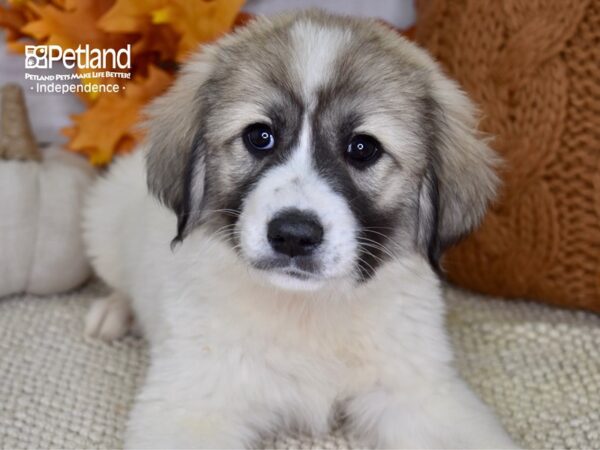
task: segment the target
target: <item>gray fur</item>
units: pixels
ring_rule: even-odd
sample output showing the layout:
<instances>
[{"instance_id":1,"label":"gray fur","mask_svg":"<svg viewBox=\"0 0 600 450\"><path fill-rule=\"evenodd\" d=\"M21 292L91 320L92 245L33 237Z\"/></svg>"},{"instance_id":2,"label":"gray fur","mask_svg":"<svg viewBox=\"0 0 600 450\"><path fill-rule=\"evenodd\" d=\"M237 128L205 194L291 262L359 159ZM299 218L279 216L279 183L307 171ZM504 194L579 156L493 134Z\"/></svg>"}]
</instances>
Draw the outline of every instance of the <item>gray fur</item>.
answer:
<instances>
[{"instance_id":1,"label":"gray fur","mask_svg":"<svg viewBox=\"0 0 600 450\"><path fill-rule=\"evenodd\" d=\"M284 148L289 148L297 137L300 117L308 110L313 127L316 166L353 205L361 223L379 223L388 228L386 245L393 251L419 250L435 259L444 248L478 225L499 184L493 170L497 159L477 131L474 108L457 85L445 77L437 65L425 52L376 21L336 17L316 10L280 16L272 20L259 18L240 30L203 49L185 68L169 92L155 102L149 111L148 183L150 190L179 216L181 237L208 218L202 211L242 207L244 193L260 175L278 160L256 161L244 150L240 139L242 130L251 123L259 121L277 124ZM291 30L304 23L326 30L341 30L348 38L334 56L333 68L324 77L316 98L308 99L302 89L303 80ZM383 143L385 154L377 164L364 171L357 171L345 165L342 156L346 138L358 131L370 133ZM279 160L286 156L282 149Z\"/></svg>"}]
</instances>

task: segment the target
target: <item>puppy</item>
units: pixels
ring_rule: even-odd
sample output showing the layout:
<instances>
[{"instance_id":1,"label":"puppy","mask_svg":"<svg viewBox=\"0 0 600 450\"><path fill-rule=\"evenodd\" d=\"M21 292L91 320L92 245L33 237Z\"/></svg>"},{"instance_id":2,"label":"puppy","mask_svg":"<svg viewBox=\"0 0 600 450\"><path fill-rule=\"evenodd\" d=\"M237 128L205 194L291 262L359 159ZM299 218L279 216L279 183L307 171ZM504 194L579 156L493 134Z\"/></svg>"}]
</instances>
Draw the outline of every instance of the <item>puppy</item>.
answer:
<instances>
[{"instance_id":1,"label":"puppy","mask_svg":"<svg viewBox=\"0 0 600 450\"><path fill-rule=\"evenodd\" d=\"M87 319L87 333L109 340L126 333L133 315L150 344L151 364L128 421L127 448L240 448L255 445L267 434L289 431L321 436L329 431L334 417L342 417L345 428L364 446L396 448L507 448L515 446L493 415L458 376L444 326L444 306L437 273L439 257L444 248L478 224L496 188L495 157L477 132L472 104L425 52L376 21L343 18L312 11L260 19L204 48L186 64L172 88L150 108L146 147L116 162L90 194L85 217L85 239L96 271L114 290L113 295L94 304Z\"/></svg>"}]
</instances>

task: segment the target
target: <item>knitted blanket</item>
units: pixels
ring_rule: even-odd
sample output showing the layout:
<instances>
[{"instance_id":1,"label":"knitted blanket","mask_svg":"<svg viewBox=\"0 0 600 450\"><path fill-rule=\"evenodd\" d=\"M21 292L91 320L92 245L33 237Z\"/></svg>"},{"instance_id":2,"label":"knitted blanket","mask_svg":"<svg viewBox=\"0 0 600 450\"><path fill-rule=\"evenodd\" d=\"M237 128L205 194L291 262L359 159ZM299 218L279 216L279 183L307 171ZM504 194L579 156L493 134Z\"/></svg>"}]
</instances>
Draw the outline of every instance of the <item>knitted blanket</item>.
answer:
<instances>
[{"instance_id":1,"label":"knitted blanket","mask_svg":"<svg viewBox=\"0 0 600 450\"><path fill-rule=\"evenodd\" d=\"M0 448L113 448L121 446L126 417L138 386L143 378L148 359L144 340L132 337L110 344L83 338L83 317L91 299L107 292L100 284L92 284L79 291L56 297L11 297L0 299ZM600 317L588 313L565 311L525 302L508 302L482 298L459 290L447 289L449 308L448 325L457 353L457 363L463 374L483 399L494 407L509 431L523 446L531 448L600 448ZM269 447L284 448L350 448L354 445L339 431L324 439L278 436L264 444Z\"/></svg>"},{"instance_id":2,"label":"knitted blanket","mask_svg":"<svg viewBox=\"0 0 600 450\"><path fill-rule=\"evenodd\" d=\"M500 174L504 184L499 198L478 230L448 252L445 266L451 279L460 285L480 292L514 298L533 298L563 306L600 311L600 0L418 0L422 5L416 27L416 39L440 61L450 76L459 82L482 111L481 129L493 136L491 145L505 161Z\"/></svg>"}]
</instances>

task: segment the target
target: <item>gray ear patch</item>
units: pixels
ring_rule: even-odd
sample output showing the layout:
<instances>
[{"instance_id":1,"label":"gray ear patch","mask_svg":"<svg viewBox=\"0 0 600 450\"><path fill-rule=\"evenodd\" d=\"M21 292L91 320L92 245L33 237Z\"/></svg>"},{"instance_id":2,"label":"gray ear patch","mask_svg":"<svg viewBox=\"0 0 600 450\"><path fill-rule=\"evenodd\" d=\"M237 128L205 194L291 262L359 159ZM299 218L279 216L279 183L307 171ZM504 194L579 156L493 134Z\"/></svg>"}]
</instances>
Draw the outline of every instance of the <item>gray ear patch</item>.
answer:
<instances>
[{"instance_id":1,"label":"gray ear patch","mask_svg":"<svg viewBox=\"0 0 600 450\"><path fill-rule=\"evenodd\" d=\"M422 248L433 269L440 273L441 270L439 264L444 245L440 240L439 233L439 186L437 176L431 162L422 180L419 193L417 220L417 242L419 247Z\"/></svg>"},{"instance_id":2,"label":"gray ear patch","mask_svg":"<svg viewBox=\"0 0 600 450\"><path fill-rule=\"evenodd\" d=\"M419 242L422 248L426 249L427 255L434 268L438 267L439 258L445 249L462 238L481 222L490 201L494 198L499 181L495 172L498 159L477 129L474 108L466 96L455 83L437 73L433 76L431 98L426 102L429 109L425 116L425 127L430 155L430 163L423 183L419 209Z\"/></svg>"},{"instance_id":3,"label":"gray ear patch","mask_svg":"<svg viewBox=\"0 0 600 450\"><path fill-rule=\"evenodd\" d=\"M150 192L154 195L166 206L173 210L177 217L177 235L173 242L181 241L185 236L192 225L197 223L202 213L205 177L205 151L199 129L188 144L189 138L183 137L178 140L167 141L169 133L151 139L146 161L147 167L147 181Z\"/></svg>"},{"instance_id":4,"label":"gray ear patch","mask_svg":"<svg viewBox=\"0 0 600 450\"><path fill-rule=\"evenodd\" d=\"M176 239L182 239L201 213L204 191L205 161L200 122L203 109L201 91L209 77L213 66L213 57L211 49L206 49L184 66L175 83L164 95L155 100L147 110L148 119L145 125L148 131L147 143L148 147L146 159L148 190L166 206L174 211L178 218L177 235Z\"/></svg>"},{"instance_id":5,"label":"gray ear patch","mask_svg":"<svg viewBox=\"0 0 600 450\"><path fill-rule=\"evenodd\" d=\"M151 193L157 197L161 202L178 214L182 212L184 207L184 187L183 178L190 159L188 155L189 150L174 151L170 149L168 143L157 140L153 140L151 144L146 158L148 187Z\"/></svg>"},{"instance_id":6,"label":"gray ear patch","mask_svg":"<svg viewBox=\"0 0 600 450\"><path fill-rule=\"evenodd\" d=\"M184 171L182 181L183 187L181 207L175 211L178 217L177 232L174 242L180 242L185 236L191 228L199 223L201 219L204 207L205 199L204 195L205 191L206 170L205 165L205 151L200 132L198 133L192 144Z\"/></svg>"}]
</instances>

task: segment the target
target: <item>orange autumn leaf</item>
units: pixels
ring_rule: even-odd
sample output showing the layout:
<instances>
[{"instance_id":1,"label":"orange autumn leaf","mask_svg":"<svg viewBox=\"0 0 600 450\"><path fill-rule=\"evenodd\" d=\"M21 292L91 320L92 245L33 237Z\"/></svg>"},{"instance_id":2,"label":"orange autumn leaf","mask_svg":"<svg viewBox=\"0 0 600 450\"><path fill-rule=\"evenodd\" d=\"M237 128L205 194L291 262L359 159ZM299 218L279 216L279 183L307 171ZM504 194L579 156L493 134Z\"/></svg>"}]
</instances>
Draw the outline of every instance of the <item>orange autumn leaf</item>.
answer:
<instances>
[{"instance_id":1,"label":"orange autumn leaf","mask_svg":"<svg viewBox=\"0 0 600 450\"><path fill-rule=\"evenodd\" d=\"M203 0L199 1L189 0L171 0L162 12L164 22L171 24L173 28L181 34L181 38L177 55L177 60L182 61L189 53L197 47L199 43L210 42L225 34L233 25L237 15L245 0Z\"/></svg>"},{"instance_id":2,"label":"orange autumn leaf","mask_svg":"<svg viewBox=\"0 0 600 450\"><path fill-rule=\"evenodd\" d=\"M230 30L245 0L117 0L114 6L99 20L99 27L108 31L146 34L153 29L149 25L170 25L179 36L179 41L176 58L181 61L189 52L197 47L199 43L210 42Z\"/></svg>"},{"instance_id":3,"label":"orange autumn leaf","mask_svg":"<svg viewBox=\"0 0 600 450\"><path fill-rule=\"evenodd\" d=\"M234 30L239 27L242 27L252 20L254 16L252 14L241 11L237 14L237 15L232 26L232 30Z\"/></svg>"},{"instance_id":4,"label":"orange autumn leaf","mask_svg":"<svg viewBox=\"0 0 600 450\"><path fill-rule=\"evenodd\" d=\"M150 100L163 92L168 86L172 79L171 75L153 66L149 66L148 77L134 80L128 84L122 93L101 96L88 110L81 114L73 116L74 126L63 130L64 134L71 138L68 146L71 150L88 155L93 164L101 165L109 162L114 153L121 153L130 149L134 142L139 141L140 133L136 126L140 118L141 110Z\"/></svg>"},{"instance_id":5,"label":"orange autumn leaf","mask_svg":"<svg viewBox=\"0 0 600 450\"><path fill-rule=\"evenodd\" d=\"M27 22L22 12L18 9L10 9L3 7L0 3L0 27L6 28L7 36L7 40L14 40L21 35L20 28Z\"/></svg>"},{"instance_id":6,"label":"orange autumn leaf","mask_svg":"<svg viewBox=\"0 0 600 450\"><path fill-rule=\"evenodd\" d=\"M33 2L27 2L27 6L37 14L38 19L27 24L22 30L40 41L50 45L58 45L64 48L75 48L81 44L92 44L97 48L121 48L127 41L127 37L119 34L109 34L99 29L96 25L97 19L105 13L112 5L114 0L78 0L65 3L65 10L51 4L39 5Z\"/></svg>"},{"instance_id":7,"label":"orange autumn leaf","mask_svg":"<svg viewBox=\"0 0 600 450\"><path fill-rule=\"evenodd\" d=\"M5 6L0 3L0 27L4 28L6 32L6 37L9 47L20 47L18 40L26 35L21 30L26 23L34 19L35 15L30 11L22 1L11 1Z\"/></svg>"},{"instance_id":8,"label":"orange autumn leaf","mask_svg":"<svg viewBox=\"0 0 600 450\"><path fill-rule=\"evenodd\" d=\"M116 0L112 8L103 15L98 22L98 26L105 31L114 32L139 33L145 31L152 22L152 15L155 10L159 10L166 4L166 0Z\"/></svg>"},{"instance_id":9,"label":"orange autumn leaf","mask_svg":"<svg viewBox=\"0 0 600 450\"><path fill-rule=\"evenodd\" d=\"M166 25L153 25L148 27L147 31L140 33L140 38L132 45L132 55L137 58L151 57L154 55L158 61L173 61L178 47L179 37L173 29ZM155 61L151 58L150 61Z\"/></svg>"},{"instance_id":10,"label":"orange autumn leaf","mask_svg":"<svg viewBox=\"0 0 600 450\"><path fill-rule=\"evenodd\" d=\"M119 49L131 45L131 79L116 77L86 76L80 80L85 85L107 83L119 85L121 94L91 92L80 94L87 104L88 111L73 117L73 126L62 131L70 138L68 146L71 150L87 155L93 164L107 164L114 154L130 150L139 142L140 134L135 127L142 107L166 88L183 58L200 44L212 41L231 29L247 21L248 15L239 12L244 0L9 0L0 7L0 26L7 30L6 36L9 48L23 52L24 46L33 40L33 44L57 45L65 49L88 45L96 49ZM94 69L77 68L78 75L86 75Z\"/></svg>"},{"instance_id":11,"label":"orange autumn leaf","mask_svg":"<svg viewBox=\"0 0 600 450\"><path fill-rule=\"evenodd\" d=\"M139 36L132 46L132 53L137 56L142 55L148 56L149 52L157 55L158 60L174 59L180 36L169 26L153 24L152 19L153 12L164 6L166 0L117 0L111 9L100 18L97 24L99 28L107 32L120 33L135 33Z\"/></svg>"}]
</instances>

